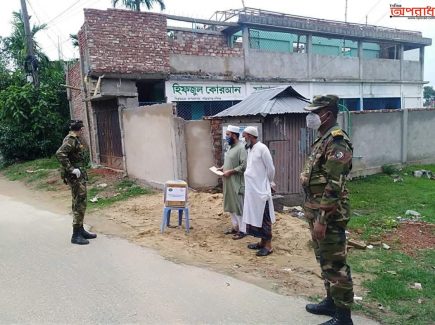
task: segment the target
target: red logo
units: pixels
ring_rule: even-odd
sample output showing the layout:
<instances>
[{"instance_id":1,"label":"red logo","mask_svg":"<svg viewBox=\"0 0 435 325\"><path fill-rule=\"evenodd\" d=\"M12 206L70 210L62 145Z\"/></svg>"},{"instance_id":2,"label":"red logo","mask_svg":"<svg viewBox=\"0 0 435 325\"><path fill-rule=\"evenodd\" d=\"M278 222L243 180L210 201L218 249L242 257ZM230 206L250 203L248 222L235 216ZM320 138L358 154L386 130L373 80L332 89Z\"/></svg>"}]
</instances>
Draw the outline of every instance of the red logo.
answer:
<instances>
[{"instance_id":1,"label":"red logo","mask_svg":"<svg viewBox=\"0 0 435 325\"><path fill-rule=\"evenodd\" d=\"M432 6L422 7L402 7L402 5L398 4L390 4L390 18L402 17L406 17L409 19L428 19L435 18L435 8L431 7Z\"/></svg>"}]
</instances>

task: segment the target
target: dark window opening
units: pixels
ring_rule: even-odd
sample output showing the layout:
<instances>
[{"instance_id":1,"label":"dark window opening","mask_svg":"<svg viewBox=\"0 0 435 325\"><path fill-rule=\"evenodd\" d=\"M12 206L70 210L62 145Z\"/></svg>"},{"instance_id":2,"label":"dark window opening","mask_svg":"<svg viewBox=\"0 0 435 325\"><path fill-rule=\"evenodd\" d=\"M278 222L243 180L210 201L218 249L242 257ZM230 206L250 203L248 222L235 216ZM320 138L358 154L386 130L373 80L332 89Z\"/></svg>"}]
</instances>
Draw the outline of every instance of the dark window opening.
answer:
<instances>
[{"instance_id":1,"label":"dark window opening","mask_svg":"<svg viewBox=\"0 0 435 325\"><path fill-rule=\"evenodd\" d=\"M206 116L212 116L219 113L224 110L236 104L241 101L192 101L190 102L176 102L176 106L177 116L178 116L186 120L199 120Z\"/></svg>"},{"instance_id":2,"label":"dark window opening","mask_svg":"<svg viewBox=\"0 0 435 325\"><path fill-rule=\"evenodd\" d=\"M372 110L391 109L400 109L401 107L401 98L399 97L397 98L364 98L363 101L363 109L366 110Z\"/></svg>"},{"instance_id":3,"label":"dark window opening","mask_svg":"<svg viewBox=\"0 0 435 325\"><path fill-rule=\"evenodd\" d=\"M360 99L358 98L341 98L339 104L343 105L349 111L359 111L360 109Z\"/></svg>"},{"instance_id":4,"label":"dark window opening","mask_svg":"<svg viewBox=\"0 0 435 325\"><path fill-rule=\"evenodd\" d=\"M137 89L138 95L139 106L150 105L162 103L166 102L165 95L165 84L164 80L141 80L136 82Z\"/></svg>"}]
</instances>

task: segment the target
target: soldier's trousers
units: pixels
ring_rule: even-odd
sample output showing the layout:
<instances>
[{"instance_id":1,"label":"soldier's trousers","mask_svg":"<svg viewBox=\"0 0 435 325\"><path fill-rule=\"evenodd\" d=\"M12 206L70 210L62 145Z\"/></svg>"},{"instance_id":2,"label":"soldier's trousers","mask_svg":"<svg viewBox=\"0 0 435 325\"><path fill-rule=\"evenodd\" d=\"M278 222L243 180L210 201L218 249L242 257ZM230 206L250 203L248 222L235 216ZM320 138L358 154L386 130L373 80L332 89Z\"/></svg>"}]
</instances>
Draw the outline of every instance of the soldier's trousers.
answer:
<instances>
[{"instance_id":1,"label":"soldier's trousers","mask_svg":"<svg viewBox=\"0 0 435 325\"><path fill-rule=\"evenodd\" d=\"M324 281L327 294L331 296L336 306L343 308L351 308L353 301L353 285L350 268L346 261L347 253L345 229L345 225L341 223L331 223L327 225L326 235L324 239L320 241L314 241L314 251L321 268L322 274ZM309 222L311 233L313 230L314 220L310 220Z\"/></svg>"},{"instance_id":2,"label":"soldier's trousers","mask_svg":"<svg viewBox=\"0 0 435 325\"><path fill-rule=\"evenodd\" d=\"M86 180L82 178L78 179L70 180L67 182L71 189L72 197L72 204L73 222L73 226L82 226L87 205L87 195Z\"/></svg>"}]
</instances>

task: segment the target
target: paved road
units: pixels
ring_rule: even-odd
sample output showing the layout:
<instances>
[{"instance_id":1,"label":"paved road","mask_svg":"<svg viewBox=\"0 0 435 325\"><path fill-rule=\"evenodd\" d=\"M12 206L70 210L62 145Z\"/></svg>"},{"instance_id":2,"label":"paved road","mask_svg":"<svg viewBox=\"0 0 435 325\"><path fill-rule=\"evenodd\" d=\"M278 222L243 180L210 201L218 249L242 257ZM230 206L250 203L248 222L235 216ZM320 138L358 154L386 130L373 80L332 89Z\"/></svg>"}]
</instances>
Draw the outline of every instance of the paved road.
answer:
<instances>
[{"instance_id":1,"label":"paved road","mask_svg":"<svg viewBox=\"0 0 435 325\"><path fill-rule=\"evenodd\" d=\"M0 324L19 323L63 323L86 324L133 323L156 324L317 324L328 319L304 313L305 300L299 298L285 297L233 278L199 268L176 264L164 259L151 250L140 247L123 240L101 235L88 246L83 247L69 244L71 221L69 216L56 214L24 203L0 193ZM375 324L375 322L357 317L355 324Z\"/></svg>"}]
</instances>

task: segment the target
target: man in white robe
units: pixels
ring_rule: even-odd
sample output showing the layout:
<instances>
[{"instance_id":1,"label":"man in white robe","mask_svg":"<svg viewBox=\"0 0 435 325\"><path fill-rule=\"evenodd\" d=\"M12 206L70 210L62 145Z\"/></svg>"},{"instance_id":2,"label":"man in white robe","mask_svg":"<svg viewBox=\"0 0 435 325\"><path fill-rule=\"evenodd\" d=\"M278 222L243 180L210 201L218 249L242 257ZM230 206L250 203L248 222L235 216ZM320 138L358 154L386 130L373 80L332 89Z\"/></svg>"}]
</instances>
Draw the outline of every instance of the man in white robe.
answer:
<instances>
[{"instance_id":1,"label":"man in white robe","mask_svg":"<svg viewBox=\"0 0 435 325\"><path fill-rule=\"evenodd\" d=\"M275 174L275 169L269 148L258 140L258 129L249 125L243 132L248 150L247 167L244 175L245 181L245 196L243 212L243 221L246 225L246 234L261 238L260 242L248 245L248 248L258 250L256 256L267 256L273 252L272 245L272 225L275 221L274 208L272 198L272 189L275 185L273 181Z\"/></svg>"}]
</instances>

